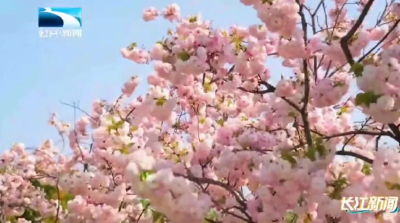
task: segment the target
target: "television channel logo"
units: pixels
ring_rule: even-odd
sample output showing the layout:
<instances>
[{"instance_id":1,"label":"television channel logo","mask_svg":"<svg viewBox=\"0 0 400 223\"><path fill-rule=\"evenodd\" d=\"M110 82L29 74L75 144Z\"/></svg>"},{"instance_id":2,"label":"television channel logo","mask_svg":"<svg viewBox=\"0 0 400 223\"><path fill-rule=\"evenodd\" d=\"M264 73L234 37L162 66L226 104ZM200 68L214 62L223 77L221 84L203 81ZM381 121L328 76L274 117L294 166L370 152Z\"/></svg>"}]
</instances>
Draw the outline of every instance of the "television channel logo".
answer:
<instances>
[{"instance_id":1,"label":"television channel logo","mask_svg":"<svg viewBox=\"0 0 400 223\"><path fill-rule=\"evenodd\" d=\"M398 206L398 197L373 196L371 197L343 197L341 201L341 210L346 211L351 214L368 213L373 213L382 211L392 213L398 213L400 210Z\"/></svg>"},{"instance_id":2,"label":"television channel logo","mask_svg":"<svg viewBox=\"0 0 400 223\"><path fill-rule=\"evenodd\" d=\"M49 7L41 7L38 11L38 21L39 33L40 37L81 37L82 29L81 31L82 23L82 8L71 8Z\"/></svg>"}]
</instances>

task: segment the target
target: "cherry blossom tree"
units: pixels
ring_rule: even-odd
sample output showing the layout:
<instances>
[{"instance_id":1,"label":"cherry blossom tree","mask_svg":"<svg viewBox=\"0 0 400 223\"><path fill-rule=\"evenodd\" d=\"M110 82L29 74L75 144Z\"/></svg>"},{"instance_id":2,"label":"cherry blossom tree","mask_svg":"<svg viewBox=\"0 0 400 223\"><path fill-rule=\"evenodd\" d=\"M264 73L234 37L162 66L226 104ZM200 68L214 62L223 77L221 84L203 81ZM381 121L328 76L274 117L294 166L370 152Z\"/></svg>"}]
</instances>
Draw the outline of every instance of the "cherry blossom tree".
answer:
<instances>
[{"instance_id":1,"label":"cherry blossom tree","mask_svg":"<svg viewBox=\"0 0 400 223\"><path fill-rule=\"evenodd\" d=\"M150 88L146 95L132 97L140 82L140 77L133 77L123 85L121 96L115 102L95 101L91 112L86 112L73 126L59 120L54 114L49 123L54 125L73 154L68 156L49 139L32 151L27 150L21 142L2 154L0 162L0 192L1 222L90 223L281 223L286 222L311 223L400 223L400 214L381 211L375 213L351 214L341 210L341 197L400 196L400 155L397 148L400 141L400 29L400 4L393 1L353 0L242 0L243 5L254 9L261 23L247 27L233 26L226 30L213 28L212 23L197 16L183 17L178 5L172 4L161 11L153 7L144 11L143 18L147 22L162 17L177 26L149 50L139 47L134 43L122 50L123 57L139 64L154 66L154 73L147 78ZM270 80L278 68L266 66L266 61L274 58L290 71L275 84ZM375 6L382 9L373 25L367 25L365 20ZM358 9L357 16L353 19L347 11Z\"/></svg>"}]
</instances>

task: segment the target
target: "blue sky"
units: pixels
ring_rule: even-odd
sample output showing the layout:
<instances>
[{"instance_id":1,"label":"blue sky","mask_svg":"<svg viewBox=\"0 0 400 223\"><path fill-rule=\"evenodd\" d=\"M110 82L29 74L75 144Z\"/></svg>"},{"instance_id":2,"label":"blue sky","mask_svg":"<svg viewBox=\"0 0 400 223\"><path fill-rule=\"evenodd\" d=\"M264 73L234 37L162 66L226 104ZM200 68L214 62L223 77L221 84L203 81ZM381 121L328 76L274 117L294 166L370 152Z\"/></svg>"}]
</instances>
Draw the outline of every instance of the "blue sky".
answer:
<instances>
[{"instance_id":1,"label":"blue sky","mask_svg":"<svg viewBox=\"0 0 400 223\"><path fill-rule=\"evenodd\" d=\"M161 20L150 23L143 22L141 16L143 9L149 6L160 8L172 2L164 0L122 0L112 1L98 0L94 1L68 0L47 1L43 0L14 0L0 2L0 62L0 102L2 106L0 113L0 151L8 150L14 142L23 142L28 146L36 146L48 138L53 138L56 142L59 138L53 128L48 125L48 119L51 113L57 112L61 119L72 122L74 118L74 110L60 103L60 101L68 103L79 102L81 108L89 111L93 99L114 99L119 96L121 87L124 81L134 74L141 76L145 80L152 70L151 66L136 65L122 58L119 50L133 42L149 47L165 35L168 27L173 27L168 22ZM196 14L200 11L204 18L213 20L216 27L228 27L233 23L244 25L259 23L255 15L255 11L248 7L243 7L238 0L217 0L209 1L175 0L181 7L184 15ZM39 38L37 23L38 7L82 7L82 18L83 24L82 38L77 39L67 38ZM139 89L139 93L144 93L148 86L142 85ZM272 71L279 78L282 69Z\"/></svg>"},{"instance_id":2,"label":"blue sky","mask_svg":"<svg viewBox=\"0 0 400 223\"><path fill-rule=\"evenodd\" d=\"M66 0L49 1L43 0L0 1L0 62L0 103L2 104L0 112L0 151L8 150L15 142L23 142L28 146L34 146L39 144L49 137L56 141L60 139L54 129L47 124L49 116L52 112L57 112L62 119L73 122L74 118L74 112L72 108L62 105L60 101L68 103L79 102L82 108L89 111L93 100L98 98L112 100L119 96L121 87L124 81L134 74L141 76L145 80L147 75L151 73L152 67L135 64L122 58L119 50L133 42L149 47L164 36L171 24L163 20L150 23L143 22L141 18L143 9L149 6L163 7L172 2L163 0L124 0L112 1L98 0L94 1ZM64 38L39 38L37 23L38 7L82 7L82 38L78 39ZM216 0L211 4L207 1L178 0L174 2L179 3L185 15L196 14L201 11L205 18L214 19L217 26L226 26L237 21L237 13L222 13L228 9L232 12L240 12L241 24L251 24L257 21L251 8L243 8L238 1ZM148 86L142 85L139 90L142 94Z\"/></svg>"}]
</instances>

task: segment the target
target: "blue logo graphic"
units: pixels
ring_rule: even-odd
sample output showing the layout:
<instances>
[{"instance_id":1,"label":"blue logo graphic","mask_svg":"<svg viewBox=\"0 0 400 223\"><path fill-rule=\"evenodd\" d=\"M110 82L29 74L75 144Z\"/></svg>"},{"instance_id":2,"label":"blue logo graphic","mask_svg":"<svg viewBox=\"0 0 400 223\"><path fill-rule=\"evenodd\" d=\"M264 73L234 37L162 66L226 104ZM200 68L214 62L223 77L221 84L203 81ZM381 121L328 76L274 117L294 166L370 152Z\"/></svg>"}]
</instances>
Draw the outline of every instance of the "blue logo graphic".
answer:
<instances>
[{"instance_id":1,"label":"blue logo graphic","mask_svg":"<svg viewBox=\"0 0 400 223\"><path fill-rule=\"evenodd\" d=\"M39 8L38 27L41 28L78 28L82 27L82 9L80 8L52 8L46 7L48 8Z\"/></svg>"},{"instance_id":2,"label":"blue logo graphic","mask_svg":"<svg viewBox=\"0 0 400 223\"><path fill-rule=\"evenodd\" d=\"M352 214L367 213L374 213L370 210L355 211L351 211L347 210L348 213ZM393 212L390 213L398 213L400 210L398 206Z\"/></svg>"}]
</instances>

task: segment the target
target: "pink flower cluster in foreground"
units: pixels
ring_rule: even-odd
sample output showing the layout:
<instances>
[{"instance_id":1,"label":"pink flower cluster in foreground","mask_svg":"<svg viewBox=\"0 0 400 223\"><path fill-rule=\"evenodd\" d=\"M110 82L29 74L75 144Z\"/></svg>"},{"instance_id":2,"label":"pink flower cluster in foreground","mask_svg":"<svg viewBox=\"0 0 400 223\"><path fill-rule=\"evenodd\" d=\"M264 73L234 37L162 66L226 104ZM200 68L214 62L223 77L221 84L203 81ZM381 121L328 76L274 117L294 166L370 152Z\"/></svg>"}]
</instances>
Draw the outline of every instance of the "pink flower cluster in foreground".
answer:
<instances>
[{"instance_id":1,"label":"pink flower cluster in foreground","mask_svg":"<svg viewBox=\"0 0 400 223\"><path fill-rule=\"evenodd\" d=\"M150 86L147 94L131 99L140 82L139 77L133 77L123 85L122 94L115 102L95 101L92 110L73 125L58 120L56 115L52 116L50 122L65 139L65 146L72 150L72 154L59 148L49 139L32 152L19 142L0 157L0 222L21 223L45 222L76 223L269 223L299 222L310 223L400 223L400 214L382 212L359 214L349 214L341 209L341 197L400 196L400 156L397 145L400 141L400 58L399 31L400 5L394 2L383 7L384 1L365 0L355 3L345 0L298 1L292 0L240 0L244 5L253 7L262 23L247 27L233 26L226 30L213 28L211 22L203 20L200 16L182 17L179 5L173 4L162 10L151 8L144 11L143 20L150 21L160 16L176 24L176 28L149 50L137 47L135 43L121 51L124 57L140 64L152 64L154 71L146 80ZM367 25L365 19L372 7L382 7L378 22ZM266 65L268 60L282 62L288 73L281 76L277 69ZM349 13L354 6L360 11L354 19ZM385 146L384 141L393 144L395 148ZM272 83L275 76L279 79L278 83ZM347 156L357 159L342 159Z\"/></svg>"}]
</instances>

